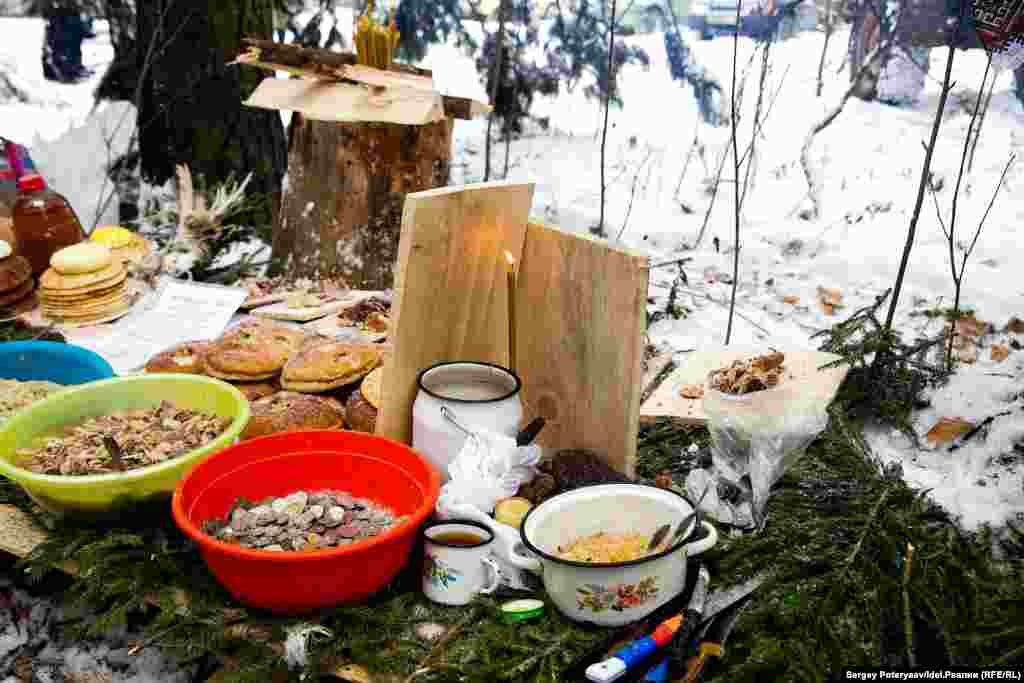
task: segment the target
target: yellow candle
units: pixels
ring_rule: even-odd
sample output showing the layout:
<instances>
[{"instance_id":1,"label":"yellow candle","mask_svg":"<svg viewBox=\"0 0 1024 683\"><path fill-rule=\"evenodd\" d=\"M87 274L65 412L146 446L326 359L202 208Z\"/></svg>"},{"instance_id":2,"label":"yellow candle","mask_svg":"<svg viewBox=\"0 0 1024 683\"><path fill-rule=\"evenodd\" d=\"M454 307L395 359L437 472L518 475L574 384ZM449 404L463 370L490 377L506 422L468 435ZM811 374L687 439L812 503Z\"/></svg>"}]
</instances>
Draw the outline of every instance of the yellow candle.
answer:
<instances>
[{"instance_id":1,"label":"yellow candle","mask_svg":"<svg viewBox=\"0 0 1024 683\"><path fill-rule=\"evenodd\" d=\"M516 366L516 339L515 335L516 327L516 315L515 302L516 282L515 259L507 250L505 253L507 269L508 324L509 350L509 369L514 371Z\"/></svg>"}]
</instances>

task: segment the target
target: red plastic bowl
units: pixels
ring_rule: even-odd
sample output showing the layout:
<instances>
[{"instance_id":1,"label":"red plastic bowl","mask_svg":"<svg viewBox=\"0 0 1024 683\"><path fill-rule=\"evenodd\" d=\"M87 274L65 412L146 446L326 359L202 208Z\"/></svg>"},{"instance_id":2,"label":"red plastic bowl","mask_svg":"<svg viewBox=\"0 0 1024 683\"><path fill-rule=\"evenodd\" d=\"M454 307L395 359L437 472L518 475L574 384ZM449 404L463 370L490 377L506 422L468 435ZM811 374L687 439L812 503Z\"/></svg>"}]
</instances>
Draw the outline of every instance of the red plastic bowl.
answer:
<instances>
[{"instance_id":1,"label":"red plastic bowl","mask_svg":"<svg viewBox=\"0 0 1024 683\"><path fill-rule=\"evenodd\" d=\"M404 444L368 434L344 431L309 431L277 434L242 442L217 453L190 470L179 482L172 499L172 511L176 524L199 545L200 552L214 576L244 605L293 616L341 604L358 603L379 590L397 575L410 555L420 526L432 511L440 493L440 476L422 456ZM337 488L391 507L397 516L408 515L410 519L376 537L340 548L309 552L271 552L251 550L214 539L200 530L206 520L225 517L238 496L252 500L286 495L299 490L312 491Z\"/></svg>"}]
</instances>

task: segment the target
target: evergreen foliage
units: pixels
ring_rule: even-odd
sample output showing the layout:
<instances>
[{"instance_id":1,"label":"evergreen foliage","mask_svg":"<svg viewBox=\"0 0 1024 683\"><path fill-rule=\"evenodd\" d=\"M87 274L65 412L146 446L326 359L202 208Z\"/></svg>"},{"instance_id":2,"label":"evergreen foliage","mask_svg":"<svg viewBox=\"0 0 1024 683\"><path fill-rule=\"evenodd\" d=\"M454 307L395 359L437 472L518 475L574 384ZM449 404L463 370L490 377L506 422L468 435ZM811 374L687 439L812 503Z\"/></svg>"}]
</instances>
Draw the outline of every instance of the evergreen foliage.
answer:
<instances>
[{"instance_id":1,"label":"evergreen foliage","mask_svg":"<svg viewBox=\"0 0 1024 683\"><path fill-rule=\"evenodd\" d=\"M597 38L609 35L609 18L607 9L591 0L577 0L564 4L558 2L545 49L548 55L549 67L565 84L568 91L572 92L586 74L594 80L585 86L583 92L587 98L604 100L610 88L611 102L621 106L622 100L617 87L622 68L628 64L640 64L646 67L650 62L648 55L642 48L631 46L620 40L615 43L612 62L612 72L614 79L609 78L609 59L607 41ZM616 26L616 35L628 35L624 27Z\"/></svg>"},{"instance_id":2,"label":"evergreen foliage","mask_svg":"<svg viewBox=\"0 0 1024 683\"><path fill-rule=\"evenodd\" d=\"M499 119L501 137L507 140L521 136L536 95L556 95L558 90L558 75L534 61L527 56L527 48L538 43L538 30L531 22L532 3L528 0L509 0L506 20L504 52L498 90L493 104L495 116ZM481 52L476 61L477 69L486 80L486 93L494 92L494 80L498 75L495 68L497 57L497 33L491 33L485 39ZM539 123L546 127L547 119L539 119Z\"/></svg>"},{"instance_id":3,"label":"evergreen foliage","mask_svg":"<svg viewBox=\"0 0 1024 683\"><path fill-rule=\"evenodd\" d=\"M920 339L911 344L904 343L898 330L886 330L878 317L878 311L890 295L890 290L877 298L874 303L855 312L851 317L811 337L824 339L819 350L840 355L842 359L830 365L849 364L851 369L837 396L837 402L851 417L875 420L899 430L916 442L917 438L910 420L913 409L923 407L922 394L925 389L945 379L947 375L942 363L929 360L929 351L941 344L942 338Z\"/></svg>"},{"instance_id":4,"label":"evergreen foliage","mask_svg":"<svg viewBox=\"0 0 1024 683\"><path fill-rule=\"evenodd\" d=\"M464 20L468 19L466 10L461 0L400 0L394 18L397 28L401 35L397 56L406 62L416 62L423 59L430 45L445 42L451 36L455 36L457 45L472 50L476 49L476 44L463 25Z\"/></svg>"}]
</instances>

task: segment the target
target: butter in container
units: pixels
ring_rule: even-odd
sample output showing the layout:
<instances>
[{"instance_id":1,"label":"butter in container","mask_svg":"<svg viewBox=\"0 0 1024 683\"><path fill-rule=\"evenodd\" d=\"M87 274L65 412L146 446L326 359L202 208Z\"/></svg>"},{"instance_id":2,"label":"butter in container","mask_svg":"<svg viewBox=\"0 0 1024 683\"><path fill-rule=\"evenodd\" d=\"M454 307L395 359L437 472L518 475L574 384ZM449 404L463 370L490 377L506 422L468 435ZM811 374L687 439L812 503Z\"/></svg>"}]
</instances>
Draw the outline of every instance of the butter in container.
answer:
<instances>
[{"instance_id":1,"label":"butter in container","mask_svg":"<svg viewBox=\"0 0 1024 683\"><path fill-rule=\"evenodd\" d=\"M505 623L510 624L530 620L541 617L543 614L545 605L543 601L535 599L518 599L501 604L499 608L500 619Z\"/></svg>"}]
</instances>

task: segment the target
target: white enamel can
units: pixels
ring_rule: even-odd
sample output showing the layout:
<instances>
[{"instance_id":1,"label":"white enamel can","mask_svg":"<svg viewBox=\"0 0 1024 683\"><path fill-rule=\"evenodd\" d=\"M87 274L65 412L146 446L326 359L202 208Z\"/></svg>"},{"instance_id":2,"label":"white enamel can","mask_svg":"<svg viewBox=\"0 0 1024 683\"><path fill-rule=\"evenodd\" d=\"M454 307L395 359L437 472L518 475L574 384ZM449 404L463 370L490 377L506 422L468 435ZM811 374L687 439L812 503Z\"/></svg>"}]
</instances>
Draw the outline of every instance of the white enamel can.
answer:
<instances>
[{"instance_id":1,"label":"white enamel can","mask_svg":"<svg viewBox=\"0 0 1024 683\"><path fill-rule=\"evenodd\" d=\"M448 480L448 465L463 447L466 437L442 412L441 408L447 408L459 423L470 430L477 426L515 438L523 421L523 406L521 400L521 380L514 372L496 365L480 362L458 361L437 364L421 372L417 380L418 392L413 407L413 447L439 470L443 483Z\"/></svg>"}]
</instances>

